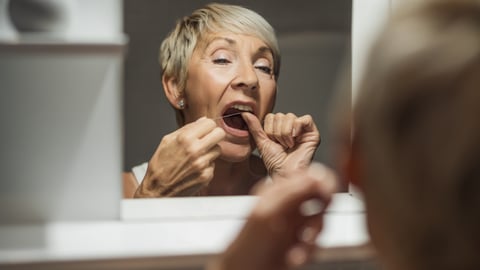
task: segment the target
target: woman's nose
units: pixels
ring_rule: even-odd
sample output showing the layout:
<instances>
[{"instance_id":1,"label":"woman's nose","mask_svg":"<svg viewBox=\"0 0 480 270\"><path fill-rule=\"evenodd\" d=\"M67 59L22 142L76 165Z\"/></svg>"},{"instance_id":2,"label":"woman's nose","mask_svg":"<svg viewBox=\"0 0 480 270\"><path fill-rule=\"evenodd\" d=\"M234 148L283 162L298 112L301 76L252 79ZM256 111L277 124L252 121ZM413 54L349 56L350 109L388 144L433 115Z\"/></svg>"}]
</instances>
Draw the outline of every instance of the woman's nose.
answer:
<instances>
[{"instance_id":1,"label":"woman's nose","mask_svg":"<svg viewBox=\"0 0 480 270\"><path fill-rule=\"evenodd\" d=\"M232 83L233 83L233 87L237 89L248 90L257 90L259 86L259 82L258 79L257 74L253 65L249 64L244 64L240 66L239 67L237 71L237 75L235 79Z\"/></svg>"}]
</instances>

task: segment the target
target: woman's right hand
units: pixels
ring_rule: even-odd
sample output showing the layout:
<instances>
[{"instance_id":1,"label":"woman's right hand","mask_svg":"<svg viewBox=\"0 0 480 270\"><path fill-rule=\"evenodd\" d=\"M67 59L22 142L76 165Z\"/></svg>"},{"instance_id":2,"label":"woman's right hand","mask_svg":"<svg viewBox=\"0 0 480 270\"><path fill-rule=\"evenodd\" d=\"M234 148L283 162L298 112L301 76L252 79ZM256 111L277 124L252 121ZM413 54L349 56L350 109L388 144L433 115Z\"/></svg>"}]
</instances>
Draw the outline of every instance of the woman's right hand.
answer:
<instances>
[{"instance_id":1,"label":"woman's right hand","mask_svg":"<svg viewBox=\"0 0 480 270\"><path fill-rule=\"evenodd\" d=\"M218 143L224 139L226 134L212 119L202 117L196 121L188 124L179 129L174 132L164 136L158 147L149 162L146 174L142 182L139 186L135 193L135 198L154 197L188 196L196 194L200 190L208 185L213 178L215 161L219 156L221 152Z\"/></svg>"}]
</instances>

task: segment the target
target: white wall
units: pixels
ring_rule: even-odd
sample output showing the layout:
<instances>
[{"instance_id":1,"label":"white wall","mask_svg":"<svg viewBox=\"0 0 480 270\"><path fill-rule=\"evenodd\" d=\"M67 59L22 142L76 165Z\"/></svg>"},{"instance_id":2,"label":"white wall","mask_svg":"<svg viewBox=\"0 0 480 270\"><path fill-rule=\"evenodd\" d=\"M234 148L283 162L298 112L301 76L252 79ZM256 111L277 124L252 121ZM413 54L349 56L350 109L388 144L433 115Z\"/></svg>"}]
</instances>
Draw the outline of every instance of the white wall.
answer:
<instances>
[{"instance_id":1,"label":"white wall","mask_svg":"<svg viewBox=\"0 0 480 270\"><path fill-rule=\"evenodd\" d=\"M0 0L0 41L7 40L11 40L15 38L16 36L13 27L10 22L7 11L8 0Z\"/></svg>"},{"instance_id":2,"label":"white wall","mask_svg":"<svg viewBox=\"0 0 480 270\"><path fill-rule=\"evenodd\" d=\"M123 1L117 0L65 0L69 2L71 7L74 10L68 35L69 37L77 39L110 40L119 38L123 31L122 5Z\"/></svg>"},{"instance_id":3,"label":"white wall","mask_svg":"<svg viewBox=\"0 0 480 270\"><path fill-rule=\"evenodd\" d=\"M102 220L119 218L119 202L121 197L122 115L122 66L123 48L121 27L122 23L121 1L112 0L96 1L90 0L73 1L67 1L70 14L70 23L64 33L64 39L44 33L18 33L18 39L0 42L0 123L1 129L0 150L0 223L48 222L62 220Z\"/></svg>"},{"instance_id":4,"label":"white wall","mask_svg":"<svg viewBox=\"0 0 480 270\"><path fill-rule=\"evenodd\" d=\"M69 40L90 41L107 41L115 39L119 39L123 31L123 20L122 5L123 1L117 0L104 0L100 1L94 0L42 0L48 3L56 4L58 9L62 10L62 23L66 24L66 29L62 31L62 37ZM10 20L8 12L8 6L10 1L19 1L17 0L0 0L0 41L12 41L17 40L19 36Z\"/></svg>"}]
</instances>

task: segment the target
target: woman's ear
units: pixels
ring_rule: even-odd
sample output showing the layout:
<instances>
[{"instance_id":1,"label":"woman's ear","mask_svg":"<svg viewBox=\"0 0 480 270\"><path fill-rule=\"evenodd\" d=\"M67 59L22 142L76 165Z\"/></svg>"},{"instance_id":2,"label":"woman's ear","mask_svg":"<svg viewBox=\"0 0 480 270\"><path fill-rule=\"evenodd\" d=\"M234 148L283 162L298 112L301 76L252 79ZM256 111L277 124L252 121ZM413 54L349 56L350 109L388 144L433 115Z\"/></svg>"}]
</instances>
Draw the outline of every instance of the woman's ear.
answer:
<instances>
[{"instance_id":1,"label":"woman's ear","mask_svg":"<svg viewBox=\"0 0 480 270\"><path fill-rule=\"evenodd\" d=\"M183 98L179 88L178 87L177 79L173 77L170 77L162 76L162 83L165 94L171 105L175 108L180 110L181 109L181 102L180 102Z\"/></svg>"}]
</instances>

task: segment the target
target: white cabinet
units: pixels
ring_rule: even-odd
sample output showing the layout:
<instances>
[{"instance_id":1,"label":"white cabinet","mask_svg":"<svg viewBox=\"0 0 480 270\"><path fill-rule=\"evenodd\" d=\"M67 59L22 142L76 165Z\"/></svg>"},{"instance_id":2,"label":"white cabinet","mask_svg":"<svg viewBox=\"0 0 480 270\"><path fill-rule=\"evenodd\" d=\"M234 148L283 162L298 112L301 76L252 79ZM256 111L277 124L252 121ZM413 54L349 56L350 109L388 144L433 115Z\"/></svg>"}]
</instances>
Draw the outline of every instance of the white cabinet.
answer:
<instances>
[{"instance_id":1,"label":"white cabinet","mask_svg":"<svg viewBox=\"0 0 480 270\"><path fill-rule=\"evenodd\" d=\"M18 32L8 20L8 1L0 0L1 25L0 30L0 180L0 224L12 223L85 220L111 220L119 218L121 191L122 143L122 70L125 41L121 28L122 22L121 1L112 0L100 1L55 0L15 2L35 5L59 3L65 13L65 25L60 32Z\"/></svg>"},{"instance_id":2,"label":"white cabinet","mask_svg":"<svg viewBox=\"0 0 480 270\"><path fill-rule=\"evenodd\" d=\"M55 220L77 220L110 219L118 218L119 214L122 145L121 136L121 77L123 49L123 42L90 44L84 43L38 41L9 44L0 44L0 119L1 133L0 170L1 174L0 191L0 223L25 222L39 222Z\"/></svg>"}]
</instances>

